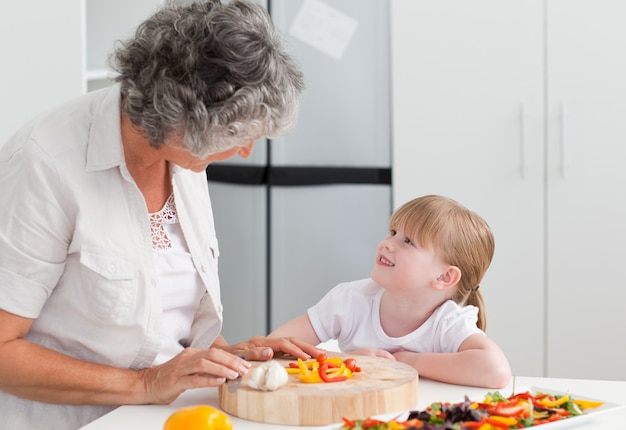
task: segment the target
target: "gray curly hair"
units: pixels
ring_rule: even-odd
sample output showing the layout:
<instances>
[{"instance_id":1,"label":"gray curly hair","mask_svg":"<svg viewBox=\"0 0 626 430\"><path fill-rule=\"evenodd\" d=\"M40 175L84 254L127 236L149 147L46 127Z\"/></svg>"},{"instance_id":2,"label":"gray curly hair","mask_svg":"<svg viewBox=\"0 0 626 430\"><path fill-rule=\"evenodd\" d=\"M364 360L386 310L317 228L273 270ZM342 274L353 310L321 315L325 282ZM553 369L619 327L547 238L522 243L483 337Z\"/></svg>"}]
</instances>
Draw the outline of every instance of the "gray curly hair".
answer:
<instances>
[{"instance_id":1,"label":"gray curly hair","mask_svg":"<svg viewBox=\"0 0 626 430\"><path fill-rule=\"evenodd\" d=\"M304 88L304 77L298 66L285 49L266 10L259 5L245 0L233 0L224 5L218 0L209 0L185 5L168 4L141 24L133 37L124 42L119 42L109 60L111 67L119 74L115 79L121 86L124 113L146 136L153 147L158 148L171 138L183 139L183 147L199 158L227 150L261 136L274 137L284 134L294 126L297 116L300 96Z\"/></svg>"}]
</instances>

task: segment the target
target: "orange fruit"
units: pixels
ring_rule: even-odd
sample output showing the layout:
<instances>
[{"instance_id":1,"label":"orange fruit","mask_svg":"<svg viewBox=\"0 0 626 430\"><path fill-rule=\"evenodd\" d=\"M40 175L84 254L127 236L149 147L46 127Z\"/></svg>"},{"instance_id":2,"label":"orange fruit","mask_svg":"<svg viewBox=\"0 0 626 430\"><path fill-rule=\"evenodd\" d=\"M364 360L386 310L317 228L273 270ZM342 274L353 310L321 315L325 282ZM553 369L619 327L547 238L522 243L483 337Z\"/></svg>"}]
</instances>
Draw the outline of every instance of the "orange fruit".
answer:
<instances>
[{"instance_id":1,"label":"orange fruit","mask_svg":"<svg viewBox=\"0 0 626 430\"><path fill-rule=\"evenodd\" d=\"M199 406L192 406L179 409L169 416L164 425L163 430L232 430L232 422L228 416L220 410L208 405L201 405Z\"/></svg>"}]
</instances>

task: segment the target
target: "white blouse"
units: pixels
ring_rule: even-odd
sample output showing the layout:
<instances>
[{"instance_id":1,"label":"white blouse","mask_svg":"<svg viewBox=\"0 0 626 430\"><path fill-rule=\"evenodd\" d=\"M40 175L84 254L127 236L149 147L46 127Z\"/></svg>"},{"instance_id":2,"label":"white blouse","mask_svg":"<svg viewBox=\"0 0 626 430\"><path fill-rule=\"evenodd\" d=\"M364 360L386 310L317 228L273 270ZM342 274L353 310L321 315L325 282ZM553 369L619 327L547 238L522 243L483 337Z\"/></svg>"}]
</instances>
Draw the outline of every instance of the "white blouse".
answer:
<instances>
[{"instance_id":1,"label":"white blouse","mask_svg":"<svg viewBox=\"0 0 626 430\"><path fill-rule=\"evenodd\" d=\"M120 86L115 86L92 92L44 114L28 124L0 147L0 189L13 191L3 195L0 214L0 309L34 320L25 340L79 359L121 368L142 369L152 365L163 344L164 332L163 307L159 276L156 271L150 232L149 216L143 196L126 167L120 129ZM189 347L209 348L220 333L223 318L217 269L219 253L206 175L171 164L173 193L176 200L176 212L194 265L206 291L197 307L189 335ZM14 396L0 390L0 428L76 429L112 410L115 406L66 405L38 402ZM165 227L170 241L175 236Z\"/></svg>"},{"instance_id":2,"label":"white blouse","mask_svg":"<svg viewBox=\"0 0 626 430\"><path fill-rule=\"evenodd\" d=\"M159 212L149 214L155 262L163 306L163 337L159 353L152 364L158 365L172 358L181 351L189 344L191 328L194 316L204 292L204 288L200 277L194 266L177 215L173 193Z\"/></svg>"}]
</instances>

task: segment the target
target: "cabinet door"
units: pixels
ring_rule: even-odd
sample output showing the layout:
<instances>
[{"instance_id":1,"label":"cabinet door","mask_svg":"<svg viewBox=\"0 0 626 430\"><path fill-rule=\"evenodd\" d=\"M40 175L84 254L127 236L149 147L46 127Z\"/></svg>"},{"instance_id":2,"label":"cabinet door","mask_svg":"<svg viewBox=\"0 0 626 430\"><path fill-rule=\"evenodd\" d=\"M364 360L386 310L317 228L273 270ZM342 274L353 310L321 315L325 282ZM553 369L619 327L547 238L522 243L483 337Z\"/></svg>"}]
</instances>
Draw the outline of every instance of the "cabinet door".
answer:
<instances>
[{"instance_id":1,"label":"cabinet door","mask_svg":"<svg viewBox=\"0 0 626 430\"><path fill-rule=\"evenodd\" d=\"M2 67L0 71L0 145L4 143L18 128L40 112L81 94L81 0L60 0L58 1L6 1L0 7L0 52L2 52Z\"/></svg>"},{"instance_id":2,"label":"cabinet door","mask_svg":"<svg viewBox=\"0 0 626 430\"><path fill-rule=\"evenodd\" d=\"M292 132L274 140L272 147L272 161L273 165L363 167L390 167L389 36L389 2L377 0L308 1L298 0L272 0L271 8L277 28L283 33L288 47L301 65L306 83L297 124ZM331 48L345 42L344 52L334 54ZM350 25L354 25L353 34L343 34Z\"/></svg>"},{"instance_id":3,"label":"cabinet door","mask_svg":"<svg viewBox=\"0 0 626 430\"><path fill-rule=\"evenodd\" d=\"M626 298L626 284L622 272L626 258L626 195L623 188L626 183L626 57L626 28L624 24L626 5L622 0L548 0L548 117L549 125L548 148L548 228L547 365L548 376L602 379L626 379L626 349L622 332L626 324L626 314L623 309Z\"/></svg>"},{"instance_id":4,"label":"cabinet door","mask_svg":"<svg viewBox=\"0 0 626 430\"><path fill-rule=\"evenodd\" d=\"M393 196L395 208L418 195L442 194L453 198L483 216L493 229L496 241L495 257L481 287L486 303L488 322L487 333L503 348L511 363L514 375L543 375L544 262L543 223L543 2L539 0L437 0L392 0L392 6Z\"/></svg>"},{"instance_id":5,"label":"cabinet door","mask_svg":"<svg viewBox=\"0 0 626 430\"><path fill-rule=\"evenodd\" d=\"M209 185L220 252L219 267L221 298L224 309L224 317L222 334L229 343L235 343L246 340L254 336L265 334L267 321L266 272L267 239L266 234L267 213L265 187L256 185L239 185L210 181L211 175L209 169Z\"/></svg>"},{"instance_id":6,"label":"cabinet door","mask_svg":"<svg viewBox=\"0 0 626 430\"><path fill-rule=\"evenodd\" d=\"M272 201L271 237L272 250L271 271L271 330L300 315L317 302L332 288L339 283L369 277L374 261L376 247L381 239L386 234L389 216L390 187L383 185L335 184L324 186L290 187L272 187Z\"/></svg>"}]
</instances>

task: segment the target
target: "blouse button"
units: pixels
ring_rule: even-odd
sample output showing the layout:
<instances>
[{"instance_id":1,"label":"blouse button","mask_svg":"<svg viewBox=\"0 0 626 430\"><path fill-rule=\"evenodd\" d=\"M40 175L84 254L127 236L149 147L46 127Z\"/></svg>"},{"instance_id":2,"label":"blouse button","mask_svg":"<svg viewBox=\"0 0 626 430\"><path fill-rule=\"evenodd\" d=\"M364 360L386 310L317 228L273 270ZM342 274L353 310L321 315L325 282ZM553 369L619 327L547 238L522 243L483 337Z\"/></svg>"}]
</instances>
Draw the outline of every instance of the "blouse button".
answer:
<instances>
[{"instance_id":1,"label":"blouse button","mask_svg":"<svg viewBox=\"0 0 626 430\"><path fill-rule=\"evenodd\" d=\"M114 273L116 268L117 267L113 264L111 264L108 269L108 270L110 273Z\"/></svg>"}]
</instances>

